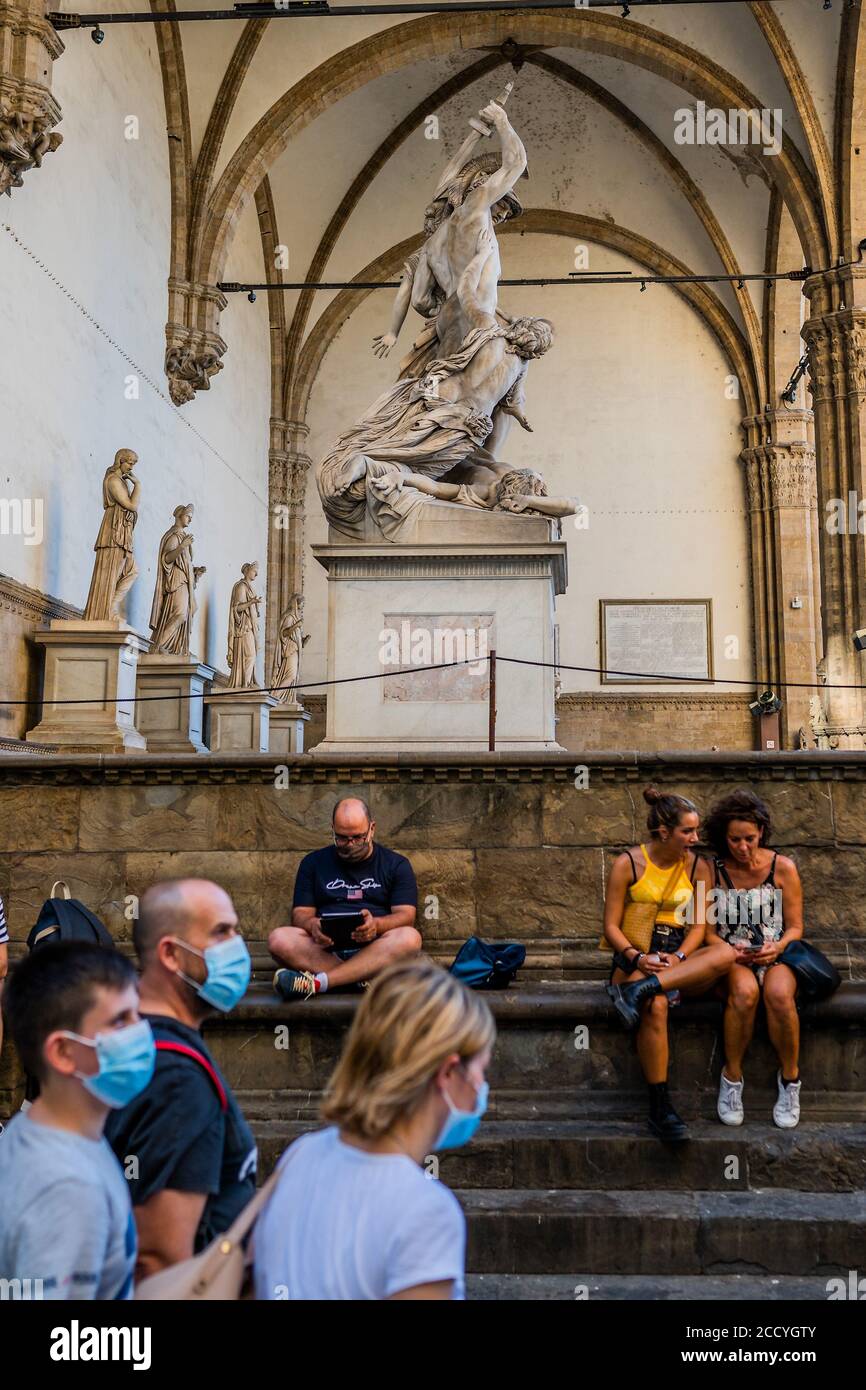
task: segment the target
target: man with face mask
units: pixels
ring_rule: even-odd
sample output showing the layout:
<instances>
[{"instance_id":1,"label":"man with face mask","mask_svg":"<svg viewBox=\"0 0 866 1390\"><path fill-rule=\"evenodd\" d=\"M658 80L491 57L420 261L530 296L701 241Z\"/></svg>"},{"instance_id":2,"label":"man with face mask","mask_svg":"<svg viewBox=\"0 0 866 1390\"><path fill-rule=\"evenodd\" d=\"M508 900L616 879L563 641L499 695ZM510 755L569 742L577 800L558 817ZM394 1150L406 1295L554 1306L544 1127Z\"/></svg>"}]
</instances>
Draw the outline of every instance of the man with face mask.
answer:
<instances>
[{"instance_id":1,"label":"man with face mask","mask_svg":"<svg viewBox=\"0 0 866 1390\"><path fill-rule=\"evenodd\" d=\"M365 800L346 796L338 801L332 814L332 844L306 855L298 868L293 899L292 924L275 929L268 938L272 955L285 966L274 975L274 988L286 1002L309 999L330 989L367 983L388 966L419 953L423 942L415 926L418 887L409 860L375 842L375 824ZM354 912L363 920L352 930L350 943L339 945L328 934L328 913Z\"/></svg>"},{"instance_id":2,"label":"man with face mask","mask_svg":"<svg viewBox=\"0 0 866 1390\"><path fill-rule=\"evenodd\" d=\"M155 1051L150 1025L139 1016L139 999L134 967L117 951L80 943L45 945L17 965L6 990L5 1005L11 1033L24 1069L40 1081L40 1094L27 1111L15 1115L0 1140L0 1276L9 1281L12 1298L66 1300L131 1298L137 1236L124 1175L102 1134L107 1115L139 1094L153 1075Z\"/></svg>"},{"instance_id":3,"label":"man with face mask","mask_svg":"<svg viewBox=\"0 0 866 1390\"><path fill-rule=\"evenodd\" d=\"M156 883L142 896L133 936L141 967L141 1011L153 1028L158 1056L152 1083L131 1104L113 1116L105 1134L127 1173L138 1234L137 1278L147 1277L192 1256L228 1227L254 1193L257 1154L254 1139L229 1088L200 1037L202 1023L213 1011L229 1012L244 996L251 972L250 959L230 896L216 884L199 878Z\"/></svg>"}]
</instances>

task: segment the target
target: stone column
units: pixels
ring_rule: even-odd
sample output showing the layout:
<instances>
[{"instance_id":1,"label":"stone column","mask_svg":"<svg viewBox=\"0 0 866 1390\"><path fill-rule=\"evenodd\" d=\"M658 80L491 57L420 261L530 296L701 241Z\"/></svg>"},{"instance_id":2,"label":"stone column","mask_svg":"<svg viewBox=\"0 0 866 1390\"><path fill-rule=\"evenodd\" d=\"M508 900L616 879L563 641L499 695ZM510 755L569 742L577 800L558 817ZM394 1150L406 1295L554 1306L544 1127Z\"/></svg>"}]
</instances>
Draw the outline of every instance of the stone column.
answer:
<instances>
[{"instance_id":1,"label":"stone column","mask_svg":"<svg viewBox=\"0 0 866 1390\"><path fill-rule=\"evenodd\" d=\"M803 683L803 689L778 689L783 701L782 746L797 747L800 728L809 729L810 698L818 692L807 685L816 682L821 650L820 610L816 606L814 543L816 523L815 454L809 438L810 411L779 409L743 421L750 446L743 451L749 501L755 621L756 674L761 684Z\"/></svg>"},{"instance_id":2,"label":"stone column","mask_svg":"<svg viewBox=\"0 0 866 1390\"><path fill-rule=\"evenodd\" d=\"M828 725L853 732L840 734L839 747L863 748L864 704L861 690L831 688L835 686L864 684L866 663L853 646L853 631L866 626L866 504L866 459L864 455L866 427L866 269L854 268L806 280L804 287L812 312L801 331L809 352L810 386L814 408L825 668L828 687L821 696ZM837 525L840 514L853 524Z\"/></svg>"},{"instance_id":3,"label":"stone column","mask_svg":"<svg viewBox=\"0 0 866 1390\"><path fill-rule=\"evenodd\" d=\"M0 194L22 186L24 173L41 165L45 155L57 149L63 137L52 129L61 119L60 107L50 91L52 63L64 52L64 46L57 33L44 17L45 6L38 0L0 0Z\"/></svg>"},{"instance_id":4,"label":"stone column","mask_svg":"<svg viewBox=\"0 0 866 1390\"><path fill-rule=\"evenodd\" d=\"M271 421L271 446L269 452L269 527L267 569L267 595L265 645L265 680L271 672L279 622L293 592L303 593L304 559L304 521L307 478L312 462L303 448L310 428L305 422L283 420L273 417Z\"/></svg>"}]
</instances>

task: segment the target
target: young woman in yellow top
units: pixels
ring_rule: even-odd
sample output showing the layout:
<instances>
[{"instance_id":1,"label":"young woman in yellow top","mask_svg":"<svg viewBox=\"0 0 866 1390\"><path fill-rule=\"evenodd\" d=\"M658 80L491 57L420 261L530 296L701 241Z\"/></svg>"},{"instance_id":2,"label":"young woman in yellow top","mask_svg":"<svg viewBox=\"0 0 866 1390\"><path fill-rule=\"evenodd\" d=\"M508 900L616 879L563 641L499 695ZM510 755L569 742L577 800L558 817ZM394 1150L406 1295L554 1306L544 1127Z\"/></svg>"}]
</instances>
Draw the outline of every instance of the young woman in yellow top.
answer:
<instances>
[{"instance_id":1,"label":"young woman in yellow top","mask_svg":"<svg viewBox=\"0 0 866 1390\"><path fill-rule=\"evenodd\" d=\"M719 940L709 947L704 944L706 894L713 887L710 866L695 852L700 818L696 806L686 798L649 787L642 793L650 808L647 819L649 842L626 851L615 858L609 875L605 899L604 936L614 952L614 965L607 991L624 1025L637 1033L637 1051L649 1088L649 1127L656 1136L671 1141L687 1139L688 1129L671 1104L666 1083L669 1061L668 1008L682 994L701 994L729 970L734 958L733 949ZM649 950L645 952L630 944L621 927L628 902L656 902L659 906ZM703 891L695 892L697 882L704 885Z\"/></svg>"}]
</instances>

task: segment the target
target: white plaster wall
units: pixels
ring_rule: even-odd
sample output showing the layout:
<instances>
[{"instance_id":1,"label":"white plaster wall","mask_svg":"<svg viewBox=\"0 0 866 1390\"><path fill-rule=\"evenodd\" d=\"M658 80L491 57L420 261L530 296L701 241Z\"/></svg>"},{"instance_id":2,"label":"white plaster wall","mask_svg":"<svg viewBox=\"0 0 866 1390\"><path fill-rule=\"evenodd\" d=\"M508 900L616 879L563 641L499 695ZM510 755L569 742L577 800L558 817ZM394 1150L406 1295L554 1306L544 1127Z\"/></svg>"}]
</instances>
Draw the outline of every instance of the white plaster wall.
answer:
<instances>
[{"instance_id":1,"label":"white plaster wall","mask_svg":"<svg viewBox=\"0 0 866 1390\"><path fill-rule=\"evenodd\" d=\"M530 367L527 412L535 433L513 430L504 455L517 466L538 466L553 493L577 493L590 509L590 526L583 532L565 522L570 574L568 593L558 602L562 663L598 667L598 599L713 598L715 675L745 680L752 675L749 565L744 490L738 461L740 404L725 398L725 378L731 370L712 336L676 292L660 287L644 294L628 289L510 289L508 307L515 312L542 312L555 322L558 338L549 355ZM378 363L367 348L382 319L381 295L372 294L365 300L327 353L311 401L309 450L315 464L339 432L362 413L397 371L390 363ZM325 677L326 611L324 572L308 553L306 564L307 618L312 639L306 650L304 677L311 682ZM504 276L532 275L562 252L560 239L546 236L507 237L501 239ZM312 476L307 505L309 544L326 540L326 529ZM599 689L598 675L564 672L563 690ZM606 250L596 252L600 266L613 271L637 268L626 259ZM727 636L738 638L740 656L732 660L724 648Z\"/></svg>"},{"instance_id":2,"label":"white plaster wall","mask_svg":"<svg viewBox=\"0 0 866 1390\"><path fill-rule=\"evenodd\" d=\"M67 51L54 68L54 89L63 111L63 144L0 209L0 356L0 489L7 498L44 498L45 539L42 545L26 545L23 537L0 535L0 571L78 605L85 604L101 507L101 480L118 447L131 446L139 453L142 499L135 546L141 576L130 596L129 619L147 636L156 549L178 503L194 502L195 562L209 567L201 583L196 651L224 668L228 596L243 561L259 557L263 587L267 534L267 466L269 399L269 351L266 301L229 307L224 320L230 351L212 390L178 411L170 402L163 370L169 262L170 194L162 85L154 36L144 25L110 29L103 46L95 47L84 33L67 35ZM231 276L261 278L261 252L255 208L249 208L241 221L228 269ZM139 120L139 140L124 139L124 120L131 114Z\"/></svg>"}]
</instances>

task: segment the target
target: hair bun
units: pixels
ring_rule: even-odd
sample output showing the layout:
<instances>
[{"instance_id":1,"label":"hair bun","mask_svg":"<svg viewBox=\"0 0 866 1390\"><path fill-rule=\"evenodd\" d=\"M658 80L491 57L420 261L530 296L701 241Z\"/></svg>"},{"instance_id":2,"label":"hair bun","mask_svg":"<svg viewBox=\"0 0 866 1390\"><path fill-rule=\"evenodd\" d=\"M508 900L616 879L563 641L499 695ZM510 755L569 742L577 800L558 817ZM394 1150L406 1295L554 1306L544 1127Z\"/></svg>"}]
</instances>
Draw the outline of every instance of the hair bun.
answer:
<instances>
[{"instance_id":1,"label":"hair bun","mask_svg":"<svg viewBox=\"0 0 866 1390\"><path fill-rule=\"evenodd\" d=\"M650 805L656 805L662 798L662 794L656 786L650 786L643 789L643 796L646 802Z\"/></svg>"}]
</instances>

